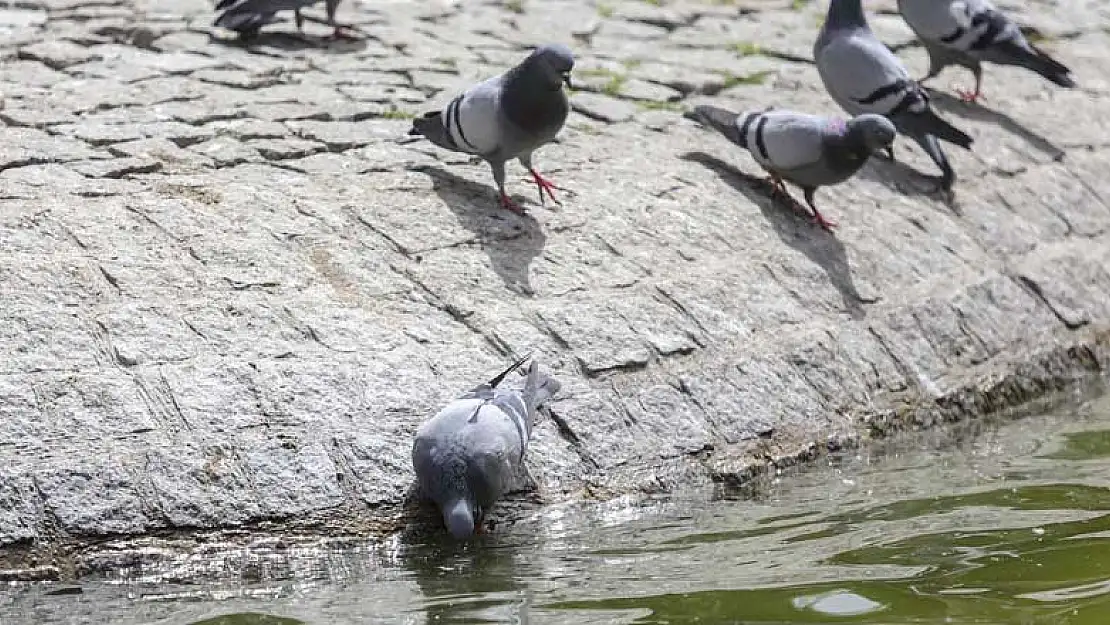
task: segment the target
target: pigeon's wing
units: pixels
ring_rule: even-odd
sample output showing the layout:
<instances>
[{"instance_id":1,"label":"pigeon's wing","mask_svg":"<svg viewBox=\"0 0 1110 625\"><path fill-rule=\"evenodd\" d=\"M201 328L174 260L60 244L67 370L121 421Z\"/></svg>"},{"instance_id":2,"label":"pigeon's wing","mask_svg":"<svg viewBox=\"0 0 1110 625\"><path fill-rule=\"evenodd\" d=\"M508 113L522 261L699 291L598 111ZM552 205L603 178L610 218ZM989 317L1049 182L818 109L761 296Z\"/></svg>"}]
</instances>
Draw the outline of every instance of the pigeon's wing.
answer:
<instances>
[{"instance_id":1,"label":"pigeon's wing","mask_svg":"<svg viewBox=\"0 0 1110 625\"><path fill-rule=\"evenodd\" d=\"M757 113L758 118L748 129L748 145L753 155L760 164L777 171L783 172L812 165L822 160L825 133L838 121L815 116L785 111L773 111L766 113Z\"/></svg>"},{"instance_id":2,"label":"pigeon's wing","mask_svg":"<svg viewBox=\"0 0 1110 625\"><path fill-rule=\"evenodd\" d=\"M921 38L966 50L965 46L955 44L965 39L972 26L972 11L978 8L970 5L986 4L959 0L898 0L899 11L907 23Z\"/></svg>"},{"instance_id":3,"label":"pigeon's wing","mask_svg":"<svg viewBox=\"0 0 1110 625\"><path fill-rule=\"evenodd\" d=\"M441 119L447 134L460 151L481 155L495 153L501 145L502 137L499 108L503 76L496 76L473 86L452 100L441 112Z\"/></svg>"},{"instance_id":4,"label":"pigeon's wing","mask_svg":"<svg viewBox=\"0 0 1110 625\"><path fill-rule=\"evenodd\" d=\"M317 0L224 0L216 6L217 10L226 9L216 20L215 25L234 30L257 28L276 21L274 14L280 11L299 9L314 4Z\"/></svg>"},{"instance_id":5,"label":"pigeon's wing","mask_svg":"<svg viewBox=\"0 0 1110 625\"><path fill-rule=\"evenodd\" d=\"M866 29L857 29L852 31L841 32L820 49L817 58L818 70L829 93L848 113L855 115L870 113L889 115L907 110L917 112L927 108L927 102L918 85L910 77L906 69L893 53Z\"/></svg>"},{"instance_id":6,"label":"pigeon's wing","mask_svg":"<svg viewBox=\"0 0 1110 625\"><path fill-rule=\"evenodd\" d=\"M949 14L956 26L949 34L940 38L939 43L958 50L976 59L1006 65L1023 67L1039 74L1051 82L1064 87L1075 87L1077 83L1071 78L1069 69L1029 42L1016 24L986 0L955 0L950 2Z\"/></svg>"},{"instance_id":7,"label":"pigeon's wing","mask_svg":"<svg viewBox=\"0 0 1110 625\"><path fill-rule=\"evenodd\" d=\"M515 403L511 398L504 398L482 405L478 410L477 419L466 424L463 434L468 470L468 485L483 505L488 505L507 490L516 472L522 468L527 439L528 428L523 420L524 416L520 411L523 406L518 397ZM507 391L499 394L508 395Z\"/></svg>"},{"instance_id":8,"label":"pigeon's wing","mask_svg":"<svg viewBox=\"0 0 1110 625\"><path fill-rule=\"evenodd\" d=\"M520 459L522 459L529 442L533 425L531 421L529 408L521 392L517 391L497 390L490 404L500 410L505 416L513 427L511 441L519 450Z\"/></svg>"}]
</instances>

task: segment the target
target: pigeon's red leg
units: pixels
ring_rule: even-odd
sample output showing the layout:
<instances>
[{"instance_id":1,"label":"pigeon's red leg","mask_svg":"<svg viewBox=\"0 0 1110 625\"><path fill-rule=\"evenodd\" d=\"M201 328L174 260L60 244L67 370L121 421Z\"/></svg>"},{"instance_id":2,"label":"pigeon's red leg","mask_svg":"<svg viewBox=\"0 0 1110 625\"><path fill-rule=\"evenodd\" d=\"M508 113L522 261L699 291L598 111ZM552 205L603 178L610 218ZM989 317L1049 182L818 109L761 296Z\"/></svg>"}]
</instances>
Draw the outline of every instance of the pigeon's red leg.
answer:
<instances>
[{"instance_id":1,"label":"pigeon's red leg","mask_svg":"<svg viewBox=\"0 0 1110 625\"><path fill-rule=\"evenodd\" d=\"M545 190L549 198L558 205L562 205L561 204L552 191L558 188L553 182L545 178L538 172L534 168L530 168L529 171L532 175L533 179L540 191L541 204L544 198L543 194Z\"/></svg>"},{"instance_id":2,"label":"pigeon's red leg","mask_svg":"<svg viewBox=\"0 0 1110 625\"><path fill-rule=\"evenodd\" d=\"M976 103L980 100L986 100L986 99L981 90L981 83L982 79L981 72L975 72L975 83L974 90L970 91L959 88L956 89L957 94L959 95L961 100L967 103Z\"/></svg>"},{"instance_id":3,"label":"pigeon's red leg","mask_svg":"<svg viewBox=\"0 0 1110 625\"><path fill-rule=\"evenodd\" d=\"M500 206L504 209L511 211L518 214L522 215L526 212L505 193L501 191L500 198Z\"/></svg>"},{"instance_id":4,"label":"pigeon's red leg","mask_svg":"<svg viewBox=\"0 0 1110 625\"><path fill-rule=\"evenodd\" d=\"M959 87L956 91L962 101L966 103L976 103L980 100L985 100L985 97L980 90L966 90Z\"/></svg>"},{"instance_id":5,"label":"pigeon's red leg","mask_svg":"<svg viewBox=\"0 0 1110 625\"><path fill-rule=\"evenodd\" d=\"M330 38L335 41L343 40L348 41L357 41L359 38L355 35L349 33L345 31L343 26L335 25L333 32Z\"/></svg>"},{"instance_id":6,"label":"pigeon's red leg","mask_svg":"<svg viewBox=\"0 0 1110 625\"><path fill-rule=\"evenodd\" d=\"M814 221L824 229L831 232L837 225L836 223L825 218L816 207L814 203L814 197L815 189L811 188L806 188L804 191L804 195L807 203L813 214Z\"/></svg>"}]
</instances>

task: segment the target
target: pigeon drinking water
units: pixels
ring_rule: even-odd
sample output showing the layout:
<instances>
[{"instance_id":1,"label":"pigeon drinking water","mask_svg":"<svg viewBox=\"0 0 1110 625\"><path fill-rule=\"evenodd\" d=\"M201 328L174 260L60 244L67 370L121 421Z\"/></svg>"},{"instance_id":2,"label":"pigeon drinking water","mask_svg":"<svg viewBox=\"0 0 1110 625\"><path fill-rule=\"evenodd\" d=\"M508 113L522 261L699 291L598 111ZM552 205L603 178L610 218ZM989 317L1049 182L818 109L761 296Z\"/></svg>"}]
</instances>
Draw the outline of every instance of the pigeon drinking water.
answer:
<instances>
[{"instance_id":1,"label":"pigeon drinking water","mask_svg":"<svg viewBox=\"0 0 1110 625\"><path fill-rule=\"evenodd\" d=\"M295 23L299 31L303 28L304 19L300 9L317 4L318 0L221 0L215 7L217 11L224 11L218 17L214 25L238 32L241 38L250 38L256 35L263 26L278 21L275 16L278 11L293 10ZM325 8L328 24L334 28L333 38L344 38L349 36L343 33L335 18L336 11L341 0L325 0Z\"/></svg>"},{"instance_id":2,"label":"pigeon drinking water","mask_svg":"<svg viewBox=\"0 0 1110 625\"><path fill-rule=\"evenodd\" d=\"M563 89L565 83L569 88L574 61L571 51L564 45L550 44L539 47L518 65L504 73L473 86L452 100L440 111L431 112L415 120L409 134L422 136L444 149L478 155L490 165L499 192L501 206L519 213L524 212L505 193L505 162L515 158L529 171L538 188L542 203L544 190L555 202L554 185L535 170L532 164L532 155L535 150L553 140L562 127L569 112L569 100Z\"/></svg>"},{"instance_id":3,"label":"pigeon drinking water","mask_svg":"<svg viewBox=\"0 0 1110 625\"><path fill-rule=\"evenodd\" d=\"M981 95L982 61L1027 68L1061 87L1072 88L1077 85L1070 76L1070 70L1027 41L1017 25L986 0L898 0L899 13L921 40L929 55L930 67L922 82L936 76L947 66L955 64L970 69L975 79L974 91L961 91L960 96L966 101L975 102Z\"/></svg>"},{"instance_id":4,"label":"pigeon drinking water","mask_svg":"<svg viewBox=\"0 0 1110 625\"><path fill-rule=\"evenodd\" d=\"M512 477L522 468L537 409L561 388L558 381L540 371L534 360L528 369L523 390L508 390L497 387L508 374L524 364L526 356L488 382L478 386L452 402L424 424L417 432L412 451L413 464L421 491L436 503L441 511L446 527L455 538L465 538L482 531L482 519L492 506L510 487Z\"/></svg>"},{"instance_id":5,"label":"pigeon drinking water","mask_svg":"<svg viewBox=\"0 0 1110 625\"><path fill-rule=\"evenodd\" d=\"M736 113L712 106L696 106L691 117L715 129L731 141L750 152L755 160L769 173L776 191L795 204L785 187L783 179L799 185L816 222L827 230L836 225L824 218L814 204L813 198L817 187L841 183L855 174L874 152L889 148L896 135L896 129L890 121L881 115L864 114L848 121L781 110Z\"/></svg>"},{"instance_id":6,"label":"pigeon drinking water","mask_svg":"<svg viewBox=\"0 0 1110 625\"><path fill-rule=\"evenodd\" d=\"M927 93L913 80L897 57L877 39L868 26L860 0L831 0L827 17L815 45L814 54L821 79L830 96L849 114L875 113L887 117L901 133L915 140L942 171L942 184L945 190L950 189L955 180L955 174L939 144L938 138L969 150L972 142L970 137L936 115L931 109Z\"/></svg>"}]
</instances>

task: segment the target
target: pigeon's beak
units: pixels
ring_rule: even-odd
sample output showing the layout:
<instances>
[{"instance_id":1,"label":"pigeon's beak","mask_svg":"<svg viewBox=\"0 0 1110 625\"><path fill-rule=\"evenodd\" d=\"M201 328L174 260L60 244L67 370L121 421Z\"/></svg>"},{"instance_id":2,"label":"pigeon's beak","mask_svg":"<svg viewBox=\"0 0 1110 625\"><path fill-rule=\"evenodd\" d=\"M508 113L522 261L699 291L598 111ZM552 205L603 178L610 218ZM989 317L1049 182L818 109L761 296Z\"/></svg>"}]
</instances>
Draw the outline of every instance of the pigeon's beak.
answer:
<instances>
[{"instance_id":1,"label":"pigeon's beak","mask_svg":"<svg viewBox=\"0 0 1110 625\"><path fill-rule=\"evenodd\" d=\"M565 71L562 75L562 80L568 89L573 89L573 86L571 82L570 73Z\"/></svg>"}]
</instances>

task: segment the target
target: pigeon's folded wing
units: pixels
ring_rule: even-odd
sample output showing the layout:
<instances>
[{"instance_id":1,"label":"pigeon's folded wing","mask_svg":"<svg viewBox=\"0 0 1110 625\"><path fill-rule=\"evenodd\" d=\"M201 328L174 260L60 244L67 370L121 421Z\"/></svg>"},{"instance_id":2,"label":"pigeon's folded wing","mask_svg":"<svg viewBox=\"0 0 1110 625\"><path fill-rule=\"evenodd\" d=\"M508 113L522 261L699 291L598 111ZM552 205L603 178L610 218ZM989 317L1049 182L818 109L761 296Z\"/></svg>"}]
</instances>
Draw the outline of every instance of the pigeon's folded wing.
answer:
<instances>
[{"instance_id":1,"label":"pigeon's folded wing","mask_svg":"<svg viewBox=\"0 0 1110 625\"><path fill-rule=\"evenodd\" d=\"M857 114L865 112L887 114L899 107L907 97L916 94L917 86L893 53L867 31L855 31L834 38L821 50L817 61L831 95L845 106L851 105L850 113Z\"/></svg>"},{"instance_id":2,"label":"pigeon's folded wing","mask_svg":"<svg viewBox=\"0 0 1110 625\"><path fill-rule=\"evenodd\" d=\"M899 9L903 16L918 35L928 40L951 45L963 38L973 25L971 19L973 9L968 2L941 0L901 0Z\"/></svg>"},{"instance_id":3,"label":"pigeon's folded wing","mask_svg":"<svg viewBox=\"0 0 1110 625\"><path fill-rule=\"evenodd\" d=\"M473 86L450 102L443 113L443 122L453 141L464 151L481 155L493 153L500 147L502 140L502 131L500 105L501 86L503 77L498 76Z\"/></svg>"},{"instance_id":4,"label":"pigeon's folded wing","mask_svg":"<svg viewBox=\"0 0 1110 625\"><path fill-rule=\"evenodd\" d=\"M748 143L754 154L773 168L780 170L789 170L813 164L821 160L825 127L831 122L820 117L800 114L771 112L765 115L766 123L757 127L755 140Z\"/></svg>"}]
</instances>

